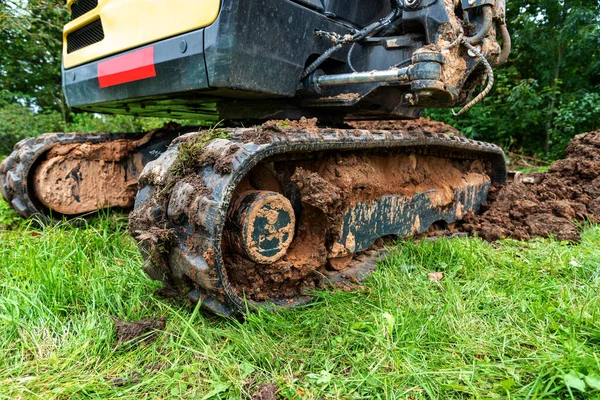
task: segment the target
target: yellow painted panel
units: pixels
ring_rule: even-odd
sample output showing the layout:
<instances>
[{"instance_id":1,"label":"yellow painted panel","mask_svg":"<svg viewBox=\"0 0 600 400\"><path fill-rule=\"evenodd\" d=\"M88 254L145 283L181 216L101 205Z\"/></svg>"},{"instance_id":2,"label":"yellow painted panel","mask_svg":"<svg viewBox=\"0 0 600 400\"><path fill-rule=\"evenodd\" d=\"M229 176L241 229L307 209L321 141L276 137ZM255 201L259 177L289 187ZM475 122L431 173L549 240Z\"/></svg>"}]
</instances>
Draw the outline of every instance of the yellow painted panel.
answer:
<instances>
[{"instance_id":1,"label":"yellow painted panel","mask_svg":"<svg viewBox=\"0 0 600 400\"><path fill-rule=\"evenodd\" d=\"M110 55L138 47L145 44L210 25L215 21L219 13L221 0L99 0L96 9L65 25L63 32L63 63L65 68L71 68ZM84 26L101 17L105 37L102 41L68 54L66 39L68 34ZM70 7L75 0L68 0L66 4Z\"/></svg>"}]
</instances>

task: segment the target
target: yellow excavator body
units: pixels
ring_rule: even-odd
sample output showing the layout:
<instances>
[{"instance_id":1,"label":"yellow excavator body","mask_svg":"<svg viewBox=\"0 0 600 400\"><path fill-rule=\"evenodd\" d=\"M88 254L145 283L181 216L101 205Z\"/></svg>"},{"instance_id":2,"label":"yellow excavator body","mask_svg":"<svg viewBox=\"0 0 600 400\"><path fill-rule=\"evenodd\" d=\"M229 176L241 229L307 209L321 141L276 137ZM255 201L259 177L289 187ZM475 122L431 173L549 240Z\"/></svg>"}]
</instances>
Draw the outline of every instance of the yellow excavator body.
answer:
<instances>
[{"instance_id":1,"label":"yellow excavator body","mask_svg":"<svg viewBox=\"0 0 600 400\"><path fill-rule=\"evenodd\" d=\"M209 25L215 21L219 13L221 4L221 0L98 0L96 7L66 24L63 31L63 65L67 69L114 54L183 33L195 30ZM69 51L69 42L76 39L69 35L97 21L101 24L104 38L96 43L74 51ZM77 0L68 0L67 4L73 16L73 7Z\"/></svg>"}]
</instances>

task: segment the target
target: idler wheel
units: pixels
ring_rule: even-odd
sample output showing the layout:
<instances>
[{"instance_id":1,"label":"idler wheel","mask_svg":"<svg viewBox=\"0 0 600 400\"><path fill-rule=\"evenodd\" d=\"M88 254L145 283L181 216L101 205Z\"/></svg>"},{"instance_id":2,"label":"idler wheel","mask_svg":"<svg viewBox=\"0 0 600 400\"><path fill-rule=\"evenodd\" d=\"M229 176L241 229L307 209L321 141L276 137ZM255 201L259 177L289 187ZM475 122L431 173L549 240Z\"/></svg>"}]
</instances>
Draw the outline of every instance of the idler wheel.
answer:
<instances>
[{"instance_id":1,"label":"idler wheel","mask_svg":"<svg viewBox=\"0 0 600 400\"><path fill-rule=\"evenodd\" d=\"M281 259L286 253L294 238L296 220L291 202L281 194L268 191L248 191L241 194L236 202L236 206L230 217L230 226L228 234L230 246L238 253L257 263L264 264L271 264Z\"/></svg>"}]
</instances>

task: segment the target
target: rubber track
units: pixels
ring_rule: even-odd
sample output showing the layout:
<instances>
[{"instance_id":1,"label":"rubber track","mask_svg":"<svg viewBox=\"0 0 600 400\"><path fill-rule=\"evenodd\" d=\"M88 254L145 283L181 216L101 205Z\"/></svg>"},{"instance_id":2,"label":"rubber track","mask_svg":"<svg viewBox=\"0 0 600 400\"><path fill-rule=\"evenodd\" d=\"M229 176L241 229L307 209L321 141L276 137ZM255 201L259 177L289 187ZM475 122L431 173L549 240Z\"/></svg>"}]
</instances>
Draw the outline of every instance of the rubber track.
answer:
<instances>
[{"instance_id":1,"label":"rubber track","mask_svg":"<svg viewBox=\"0 0 600 400\"><path fill-rule=\"evenodd\" d=\"M30 138L23 140L16 144L13 151L0 165L0 189L2 196L22 218L36 218L45 224L52 220L51 216L38 207L30 195L29 181L28 177L32 168L43 155L55 146L82 143L97 144L120 139L137 140L145 134L116 134L56 133L48 133L35 138Z\"/></svg>"},{"instance_id":2,"label":"rubber track","mask_svg":"<svg viewBox=\"0 0 600 400\"><path fill-rule=\"evenodd\" d=\"M232 173L220 174L210 165L197 172L211 192L205 195L192 193L176 194L176 186L169 172L178 155L177 149L181 140L176 140L160 158L146 166L140 178L141 188L136 200L136 207L130 217L130 228L135 218L137 231L132 233L169 230L177 235L177 243L173 243L173 238L159 242L154 248L148 248L148 241L139 241L146 263L144 269L150 276L182 291L188 290L187 296L194 300L201 300L204 308L217 314L231 315L244 312L248 303L251 307L265 305L246 301L237 295L228 281L221 252L221 241L230 202L236 187L247 173L260 162L270 157L325 151L353 151L400 148L419 154L446 157L454 159L479 159L489 161L492 165L492 179L494 183L506 183L506 164L503 151L495 145L441 134L423 132L417 133L401 131L325 130L317 131L282 129L270 138L270 143L248 143L242 140L245 134L252 133L251 129L230 130L231 140L216 139L204 150L222 154L232 154ZM194 210L185 209L185 214L194 218L182 217L183 212L173 216L172 210L194 204ZM203 133L186 135L187 140ZM161 249L159 259L155 258L157 248ZM195 243L192 249L188 247L187 243ZM194 288L189 287L190 281L194 283ZM170 189L167 199L163 197Z\"/></svg>"}]
</instances>

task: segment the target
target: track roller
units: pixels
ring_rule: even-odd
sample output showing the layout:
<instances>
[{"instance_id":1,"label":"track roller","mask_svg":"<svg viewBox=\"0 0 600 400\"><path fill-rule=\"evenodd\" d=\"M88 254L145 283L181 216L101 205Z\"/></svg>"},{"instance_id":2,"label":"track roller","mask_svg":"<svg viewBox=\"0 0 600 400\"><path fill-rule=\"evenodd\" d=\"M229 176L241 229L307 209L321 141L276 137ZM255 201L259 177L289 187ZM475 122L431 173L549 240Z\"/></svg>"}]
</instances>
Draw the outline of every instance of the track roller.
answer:
<instances>
[{"instance_id":1,"label":"track roller","mask_svg":"<svg viewBox=\"0 0 600 400\"><path fill-rule=\"evenodd\" d=\"M281 194L267 191L250 191L242 194L237 204L232 207L232 213L227 231L228 243L238 253L257 263L264 264L272 264L280 259L285 255L293 240L296 222L293 208L289 200Z\"/></svg>"}]
</instances>

